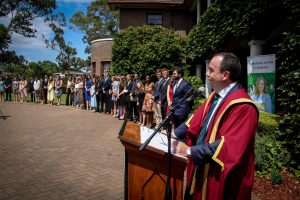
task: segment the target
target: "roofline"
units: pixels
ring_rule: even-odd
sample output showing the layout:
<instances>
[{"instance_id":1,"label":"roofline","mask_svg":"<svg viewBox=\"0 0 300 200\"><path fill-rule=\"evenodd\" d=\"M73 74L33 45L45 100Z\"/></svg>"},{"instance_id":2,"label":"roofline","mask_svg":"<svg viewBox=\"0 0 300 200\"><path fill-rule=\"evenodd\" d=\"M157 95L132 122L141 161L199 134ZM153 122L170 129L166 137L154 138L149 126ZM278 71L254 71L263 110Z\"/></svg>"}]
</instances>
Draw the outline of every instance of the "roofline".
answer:
<instances>
[{"instance_id":1,"label":"roofline","mask_svg":"<svg viewBox=\"0 0 300 200\"><path fill-rule=\"evenodd\" d=\"M113 41L113 38L101 38L103 39L98 39L91 41L91 44L99 42L109 41Z\"/></svg>"}]
</instances>

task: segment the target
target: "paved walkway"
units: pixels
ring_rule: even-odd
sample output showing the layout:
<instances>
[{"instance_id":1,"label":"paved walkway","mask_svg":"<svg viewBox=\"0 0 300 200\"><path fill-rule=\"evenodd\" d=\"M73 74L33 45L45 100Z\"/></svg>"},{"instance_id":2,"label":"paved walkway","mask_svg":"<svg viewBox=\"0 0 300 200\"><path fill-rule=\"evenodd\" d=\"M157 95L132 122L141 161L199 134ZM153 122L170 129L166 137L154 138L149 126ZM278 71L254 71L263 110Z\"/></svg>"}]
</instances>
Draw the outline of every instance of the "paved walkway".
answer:
<instances>
[{"instance_id":1,"label":"paved walkway","mask_svg":"<svg viewBox=\"0 0 300 200\"><path fill-rule=\"evenodd\" d=\"M109 115L99 114L62 106L53 106L24 103L6 102L0 104L0 109L4 115L9 116L6 120L0 119L0 199L48 199L58 200L63 199L124 199L123 183L124 165L124 151L123 147L117 138L118 133L123 121L118 120Z\"/></svg>"}]
</instances>

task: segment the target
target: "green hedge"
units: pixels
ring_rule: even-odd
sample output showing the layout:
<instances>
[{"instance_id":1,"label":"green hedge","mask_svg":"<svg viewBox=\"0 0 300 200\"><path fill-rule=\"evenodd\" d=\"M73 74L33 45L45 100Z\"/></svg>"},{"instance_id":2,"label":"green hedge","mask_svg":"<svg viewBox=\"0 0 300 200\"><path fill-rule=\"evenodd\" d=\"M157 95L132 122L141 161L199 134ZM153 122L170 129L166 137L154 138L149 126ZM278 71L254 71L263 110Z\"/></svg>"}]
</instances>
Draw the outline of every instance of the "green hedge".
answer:
<instances>
[{"instance_id":1,"label":"green hedge","mask_svg":"<svg viewBox=\"0 0 300 200\"><path fill-rule=\"evenodd\" d=\"M276 132L278 128L280 117L281 116L277 116L279 115L264 112L260 112L259 115L259 125L257 130L257 134L263 136L267 135L268 136L272 136L276 137Z\"/></svg>"},{"instance_id":2,"label":"green hedge","mask_svg":"<svg viewBox=\"0 0 300 200\"><path fill-rule=\"evenodd\" d=\"M184 47L186 46L186 38L177 33L173 30L157 26L146 26L135 27L130 27L119 32L114 39L114 43L112 49L112 66L109 73L114 74L141 73L142 77L149 75L155 78L156 70L164 68L171 69L178 66L186 56L185 55Z\"/></svg>"},{"instance_id":3,"label":"green hedge","mask_svg":"<svg viewBox=\"0 0 300 200\"><path fill-rule=\"evenodd\" d=\"M277 140L277 131L279 124L280 116L264 112L260 112L259 123L256 136L255 149L255 172L257 176L265 176L270 175L271 181L275 184L279 184L283 181L280 173L281 171L288 161L289 155L288 151L284 147L283 142Z\"/></svg>"}]
</instances>

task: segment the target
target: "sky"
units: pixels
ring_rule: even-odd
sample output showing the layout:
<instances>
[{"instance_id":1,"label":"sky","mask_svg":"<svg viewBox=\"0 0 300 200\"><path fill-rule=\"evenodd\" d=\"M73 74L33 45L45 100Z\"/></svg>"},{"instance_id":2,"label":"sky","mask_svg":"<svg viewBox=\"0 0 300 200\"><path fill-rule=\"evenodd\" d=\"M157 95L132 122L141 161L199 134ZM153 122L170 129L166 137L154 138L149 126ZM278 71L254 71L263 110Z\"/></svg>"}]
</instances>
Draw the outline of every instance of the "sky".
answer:
<instances>
[{"instance_id":1,"label":"sky","mask_svg":"<svg viewBox=\"0 0 300 200\"><path fill-rule=\"evenodd\" d=\"M23 55L26 60L36 62L40 61L49 60L53 62L56 62L57 51L47 48L43 40L42 33L46 38L50 38L53 34L52 30L48 27L43 18L38 18L33 21L33 26L37 31L35 38L27 38L22 36L18 34L13 34L12 38L12 42L8 49L13 50L19 55ZM86 13L86 9L92 0L56 0L57 7L54 12L62 12L66 15L67 25L70 25L69 20L73 14L79 11ZM70 30L66 27L65 30L64 37L66 42L70 42L72 47L77 49L77 56L83 59L87 58L89 56L84 52L86 46L82 40L83 36L82 32ZM6 24L8 23L8 19L0 18L0 23Z\"/></svg>"}]
</instances>

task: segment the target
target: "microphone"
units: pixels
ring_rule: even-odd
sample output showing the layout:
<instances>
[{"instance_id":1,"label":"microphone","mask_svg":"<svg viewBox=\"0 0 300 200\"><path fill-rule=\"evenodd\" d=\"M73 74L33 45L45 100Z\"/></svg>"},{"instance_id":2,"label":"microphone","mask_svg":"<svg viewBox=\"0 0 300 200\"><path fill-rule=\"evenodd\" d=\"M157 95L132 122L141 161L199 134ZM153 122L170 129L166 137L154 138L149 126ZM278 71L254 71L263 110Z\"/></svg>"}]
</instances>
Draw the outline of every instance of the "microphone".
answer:
<instances>
[{"instance_id":1,"label":"microphone","mask_svg":"<svg viewBox=\"0 0 300 200\"><path fill-rule=\"evenodd\" d=\"M196 90L195 90L193 95L195 96L193 97L198 97L198 98L206 96L205 95L205 87L202 86L200 87Z\"/></svg>"},{"instance_id":2,"label":"microphone","mask_svg":"<svg viewBox=\"0 0 300 200\"><path fill-rule=\"evenodd\" d=\"M193 90L191 92L192 94L187 98L187 102L191 102L192 101L196 98L203 97L205 96L205 88L202 86L198 88L199 89Z\"/></svg>"}]
</instances>

